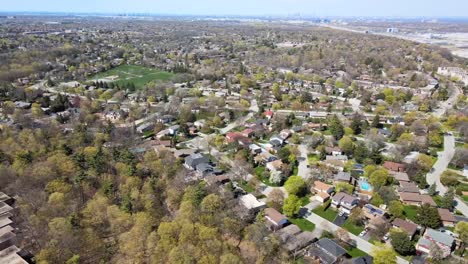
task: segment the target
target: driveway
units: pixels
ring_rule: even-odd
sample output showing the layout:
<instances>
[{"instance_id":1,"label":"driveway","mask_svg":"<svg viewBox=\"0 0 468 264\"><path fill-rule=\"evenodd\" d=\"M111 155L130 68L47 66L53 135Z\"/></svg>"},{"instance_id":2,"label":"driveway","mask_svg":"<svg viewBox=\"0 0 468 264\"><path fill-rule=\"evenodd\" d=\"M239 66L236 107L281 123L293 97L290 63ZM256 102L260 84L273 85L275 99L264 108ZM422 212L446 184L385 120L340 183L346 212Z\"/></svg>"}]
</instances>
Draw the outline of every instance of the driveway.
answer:
<instances>
[{"instance_id":1,"label":"driveway","mask_svg":"<svg viewBox=\"0 0 468 264\"><path fill-rule=\"evenodd\" d=\"M336 232L340 227L334 224L312 212L305 218L316 225L316 228L320 228L320 229L329 231L330 232ZM349 232L348 233L348 234L350 238L353 242L351 243L353 244L359 249L365 252L370 255L372 252L375 246L367 241ZM409 264L409 262L402 258L401 257L397 257L397 263L400 264Z\"/></svg>"},{"instance_id":2,"label":"driveway","mask_svg":"<svg viewBox=\"0 0 468 264\"><path fill-rule=\"evenodd\" d=\"M333 222L333 224L334 224L341 227L345 223L346 219L345 217L337 215Z\"/></svg>"}]
</instances>

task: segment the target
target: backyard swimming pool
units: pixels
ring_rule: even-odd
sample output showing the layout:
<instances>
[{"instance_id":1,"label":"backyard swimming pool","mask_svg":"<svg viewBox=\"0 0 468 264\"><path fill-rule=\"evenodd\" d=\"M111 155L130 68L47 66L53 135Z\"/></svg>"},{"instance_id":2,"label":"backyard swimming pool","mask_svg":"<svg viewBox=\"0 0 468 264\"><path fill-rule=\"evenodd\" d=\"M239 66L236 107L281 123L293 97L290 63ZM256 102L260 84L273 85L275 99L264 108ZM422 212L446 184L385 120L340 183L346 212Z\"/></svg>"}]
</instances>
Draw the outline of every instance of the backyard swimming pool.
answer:
<instances>
[{"instance_id":1,"label":"backyard swimming pool","mask_svg":"<svg viewBox=\"0 0 468 264\"><path fill-rule=\"evenodd\" d=\"M362 180L359 181L359 186L361 190L368 191L370 191L372 188L370 184L366 181Z\"/></svg>"}]
</instances>

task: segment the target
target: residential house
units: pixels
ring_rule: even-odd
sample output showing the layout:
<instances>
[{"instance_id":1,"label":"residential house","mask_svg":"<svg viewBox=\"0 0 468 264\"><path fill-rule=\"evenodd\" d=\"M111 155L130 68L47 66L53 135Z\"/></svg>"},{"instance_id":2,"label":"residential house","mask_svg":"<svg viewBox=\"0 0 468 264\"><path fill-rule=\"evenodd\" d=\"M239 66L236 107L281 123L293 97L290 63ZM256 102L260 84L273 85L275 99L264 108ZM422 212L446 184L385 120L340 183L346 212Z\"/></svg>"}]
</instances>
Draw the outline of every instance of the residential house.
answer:
<instances>
[{"instance_id":1,"label":"residential house","mask_svg":"<svg viewBox=\"0 0 468 264\"><path fill-rule=\"evenodd\" d=\"M0 250L0 263L9 264L28 264L28 262L21 256L22 254L22 250L16 246L12 245L2 250Z\"/></svg>"},{"instance_id":2,"label":"residential house","mask_svg":"<svg viewBox=\"0 0 468 264\"><path fill-rule=\"evenodd\" d=\"M352 181L352 177L350 173L348 172L343 172L341 171L336 174L335 173L334 180L335 184L339 182L350 183Z\"/></svg>"},{"instance_id":3,"label":"residential house","mask_svg":"<svg viewBox=\"0 0 468 264\"><path fill-rule=\"evenodd\" d=\"M420 193L420 189L419 188L414 182L405 182L401 181L400 184L400 185L397 190L399 191L397 192L415 193L419 194Z\"/></svg>"},{"instance_id":4,"label":"residential house","mask_svg":"<svg viewBox=\"0 0 468 264\"><path fill-rule=\"evenodd\" d=\"M316 239L315 235L311 232L308 231L304 231L293 236L289 237L288 241L284 245L286 249L294 255L301 249L309 245Z\"/></svg>"},{"instance_id":5,"label":"residential house","mask_svg":"<svg viewBox=\"0 0 468 264\"><path fill-rule=\"evenodd\" d=\"M273 172L280 171L283 164L283 163L280 159L269 162L266 164L266 168L271 172Z\"/></svg>"},{"instance_id":6,"label":"residential house","mask_svg":"<svg viewBox=\"0 0 468 264\"><path fill-rule=\"evenodd\" d=\"M258 163L265 164L272 161L277 160L277 157L266 151L264 151L262 152L253 159Z\"/></svg>"},{"instance_id":7,"label":"residential house","mask_svg":"<svg viewBox=\"0 0 468 264\"><path fill-rule=\"evenodd\" d=\"M408 174L404 172L393 172L389 174L396 180L401 183L402 182L410 182L410 180Z\"/></svg>"},{"instance_id":8,"label":"residential house","mask_svg":"<svg viewBox=\"0 0 468 264\"><path fill-rule=\"evenodd\" d=\"M246 194L246 195L241 196L239 200L240 200L240 204L244 206L247 210L255 212L257 212L265 208L266 207L266 203L258 200L254 195L250 194Z\"/></svg>"},{"instance_id":9,"label":"residential house","mask_svg":"<svg viewBox=\"0 0 468 264\"><path fill-rule=\"evenodd\" d=\"M339 161L344 162L348 161L348 157L345 155L327 155L326 157L326 161Z\"/></svg>"},{"instance_id":10,"label":"residential house","mask_svg":"<svg viewBox=\"0 0 468 264\"><path fill-rule=\"evenodd\" d=\"M195 149L176 149L174 152L174 156L177 158L184 158L193 155L197 152Z\"/></svg>"},{"instance_id":11,"label":"residential house","mask_svg":"<svg viewBox=\"0 0 468 264\"><path fill-rule=\"evenodd\" d=\"M405 172L406 168L405 164L388 161L385 161L383 165L383 167L389 170L396 172Z\"/></svg>"},{"instance_id":12,"label":"residential house","mask_svg":"<svg viewBox=\"0 0 468 264\"><path fill-rule=\"evenodd\" d=\"M342 211L348 214L350 214L352 209L358 205L359 201L357 198L343 192L339 192L332 197L332 201L331 205L336 208L340 207L340 211Z\"/></svg>"},{"instance_id":13,"label":"residential house","mask_svg":"<svg viewBox=\"0 0 468 264\"><path fill-rule=\"evenodd\" d=\"M279 136L284 140L285 140L291 136L291 130L289 129L284 129L281 131L280 132Z\"/></svg>"},{"instance_id":14,"label":"residential house","mask_svg":"<svg viewBox=\"0 0 468 264\"><path fill-rule=\"evenodd\" d=\"M312 259L312 262L317 261L320 263L332 264L336 263L344 257L347 252L346 250L334 241L328 238L322 238L312 245L306 252L305 259Z\"/></svg>"},{"instance_id":15,"label":"residential house","mask_svg":"<svg viewBox=\"0 0 468 264\"><path fill-rule=\"evenodd\" d=\"M327 184L320 181L315 181L314 184L313 190L316 192L320 192L330 194L334 191L334 186L330 185Z\"/></svg>"},{"instance_id":16,"label":"residential house","mask_svg":"<svg viewBox=\"0 0 468 264\"><path fill-rule=\"evenodd\" d=\"M155 126L154 123L148 122L146 122L140 125L136 128L137 132L142 133L148 132L153 130Z\"/></svg>"},{"instance_id":17,"label":"residential house","mask_svg":"<svg viewBox=\"0 0 468 264\"><path fill-rule=\"evenodd\" d=\"M255 155L260 154L262 152L262 148L259 146L255 144L250 144L249 147L250 152Z\"/></svg>"},{"instance_id":18,"label":"residential house","mask_svg":"<svg viewBox=\"0 0 468 264\"><path fill-rule=\"evenodd\" d=\"M278 236L283 243L285 243L292 237L293 237L301 232L300 228L297 225L291 224L279 230L277 233Z\"/></svg>"},{"instance_id":19,"label":"residential house","mask_svg":"<svg viewBox=\"0 0 468 264\"><path fill-rule=\"evenodd\" d=\"M254 135L254 130L250 128L245 128L247 129L244 129L241 133L242 136L250 138L251 137Z\"/></svg>"},{"instance_id":20,"label":"residential house","mask_svg":"<svg viewBox=\"0 0 468 264\"><path fill-rule=\"evenodd\" d=\"M16 242L16 235L14 232L13 234L14 228L9 225L8 225L1 228L0 229L0 250L3 250L15 244Z\"/></svg>"},{"instance_id":21,"label":"residential house","mask_svg":"<svg viewBox=\"0 0 468 264\"><path fill-rule=\"evenodd\" d=\"M285 226L288 222L288 219L282 214L275 209L273 208L266 208L264 211L265 217L269 224L271 230L278 230Z\"/></svg>"},{"instance_id":22,"label":"residential house","mask_svg":"<svg viewBox=\"0 0 468 264\"><path fill-rule=\"evenodd\" d=\"M273 147L274 148L278 148L282 147L283 143L284 145L284 140L281 136L277 135L275 135L271 137L269 142Z\"/></svg>"},{"instance_id":23,"label":"residential house","mask_svg":"<svg viewBox=\"0 0 468 264\"><path fill-rule=\"evenodd\" d=\"M395 218L391 223L393 227L398 228L407 233L410 240L412 240L418 229L418 225L417 225L413 223L399 218Z\"/></svg>"},{"instance_id":24,"label":"residential house","mask_svg":"<svg viewBox=\"0 0 468 264\"><path fill-rule=\"evenodd\" d=\"M416 251L426 253L431 256L433 246L432 244L436 245L441 249L442 255L444 258L450 255L455 246L455 240L452 236L430 228L427 228L424 234L418 241L416 245Z\"/></svg>"},{"instance_id":25,"label":"residential house","mask_svg":"<svg viewBox=\"0 0 468 264\"><path fill-rule=\"evenodd\" d=\"M319 192L315 195L315 199L320 202L323 203L324 203L329 200L330 196L331 195L325 192Z\"/></svg>"},{"instance_id":26,"label":"residential house","mask_svg":"<svg viewBox=\"0 0 468 264\"><path fill-rule=\"evenodd\" d=\"M365 204L362 209L363 213L365 217L371 220L377 218L381 218L386 216L386 211L378 207L376 207L371 204Z\"/></svg>"},{"instance_id":27,"label":"residential house","mask_svg":"<svg viewBox=\"0 0 468 264\"><path fill-rule=\"evenodd\" d=\"M404 119L401 117L391 117L393 118L388 118L387 120L387 124L393 125L394 124L405 125Z\"/></svg>"},{"instance_id":28,"label":"residential house","mask_svg":"<svg viewBox=\"0 0 468 264\"><path fill-rule=\"evenodd\" d=\"M343 153L341 149L342 148L336 147L325 147L325 151L327 155L338 156L342 155Z\"/></svg>"},{"instance_id":29,"label":"residential house","mask_svg":"<svg viewBox=\"0 0 468 264\"><path fill-rule=\"evenodd\" d=\"M453 214L447 209L441 208L437 208L439 214L443 225L444 226L448 227L446 226L452 227L456 225L457 221Z\"/></svg>"},{"instance_id":30,"label":"residential house","mask_svg":"<svg viewBox=\"0 0 468 264\"><path fill-rule=\"evenodd\" d=\"M210 162L209 158L203 154L199 153L196 153L186 157L184 165L188 168L194 170L196 169L197 165Z\"/></svg>"},{"instance_id":31,"label":"residential house","mask_svg":"<svg viewBox=\"0 0 468 264\"><path fill-rule=\"evenodd\" d=\"M417 205L419 206L423 204L428 204L432 206L437 206L437 205L434 201L431 196L417 193L413 193L401 192L398 194L400 195L400 199L404 204L413 205Z\"/></svg>"},{"instance_id":32,"label":"residential house","mask_svg":"<svg viewBox=\"0 0 468 264\"><path fill-rule=\"evenodd\" d=\"M175 126L170 126L168 129L170 135L176 135L178 132L180 128L180 125L173 125Z\"/></svg>"},{"instance_id":33,"label":"residential house","mask_svg":"<svg viewBox=\"0 0 468 264\"><path fill-rule=\"evenodd\" d=\"M262 114L269 120L271 120L274 114L273 111L269 110L267 111L266 111Z\"/></svg>"}]
</instances>

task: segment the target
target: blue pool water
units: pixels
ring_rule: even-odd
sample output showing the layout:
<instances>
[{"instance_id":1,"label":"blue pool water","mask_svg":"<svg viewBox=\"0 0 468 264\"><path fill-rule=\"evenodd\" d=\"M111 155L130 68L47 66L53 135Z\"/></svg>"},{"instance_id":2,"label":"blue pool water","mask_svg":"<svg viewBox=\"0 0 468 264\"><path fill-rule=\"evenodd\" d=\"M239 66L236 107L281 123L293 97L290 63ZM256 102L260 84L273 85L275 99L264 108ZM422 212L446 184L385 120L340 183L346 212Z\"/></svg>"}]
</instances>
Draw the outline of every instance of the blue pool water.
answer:
<instances>
[{"instance_id":1,"label":"blue pool water","mask_svg":"<svg viewBox=\"0 0 468 264\"><path fill-rule=\"evenodd\" d=\"M361 191L362 190L368 191L372 188L371 187L369 183L364 181L360 181L359 183Z\"/></svg>"}]
</instances>

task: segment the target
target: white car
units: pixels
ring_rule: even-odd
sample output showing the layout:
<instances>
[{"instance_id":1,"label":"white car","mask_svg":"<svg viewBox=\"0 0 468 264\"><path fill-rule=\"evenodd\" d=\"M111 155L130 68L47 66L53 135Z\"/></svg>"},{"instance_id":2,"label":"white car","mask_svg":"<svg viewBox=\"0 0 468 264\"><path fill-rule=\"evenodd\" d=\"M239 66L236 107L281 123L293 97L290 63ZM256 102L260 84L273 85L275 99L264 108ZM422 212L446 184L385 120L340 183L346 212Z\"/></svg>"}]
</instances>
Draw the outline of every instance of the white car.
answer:
<instances>
[{"instance_id":1,"label":"white car","mask_svg":"<svg viewBox=\"0 0 468 264\"><path fill-rule=\"evenodd\" d=\"M358 235L361 237L365 236L367 233L367 232L368 231L364 230Z\"/></svg>"},{"instance_id":2,"label":"white car","mask_svg":"<svg viewBox=\"0 0 468 264\"><path fill-rule=\"evenodd\" d=\"M390 234L388 233L383 236L383 240L386 241L389 239Z\"/></svg>"}]
</instances>

